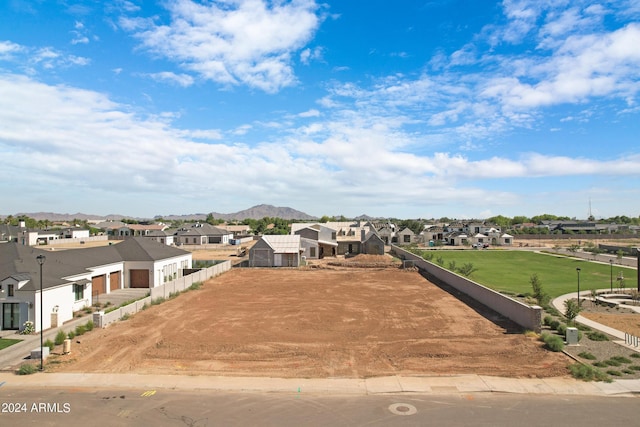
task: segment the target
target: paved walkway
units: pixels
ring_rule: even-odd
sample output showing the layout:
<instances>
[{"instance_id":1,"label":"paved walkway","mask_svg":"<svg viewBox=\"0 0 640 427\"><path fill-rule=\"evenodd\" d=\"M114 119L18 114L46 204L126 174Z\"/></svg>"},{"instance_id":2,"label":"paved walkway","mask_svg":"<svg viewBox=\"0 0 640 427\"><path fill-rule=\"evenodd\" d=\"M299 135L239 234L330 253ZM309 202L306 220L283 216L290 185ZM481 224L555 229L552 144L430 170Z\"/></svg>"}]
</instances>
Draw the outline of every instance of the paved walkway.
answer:
<instances>
[{"instance_id":1,"label":"paved walkway","mask_svg":"<svg viewBox=\"0 0 640 427\"><path fill-rule=\"evenodd\" d=\"M31 350L39 347L39 336L2 335L6 338L24 338L23 342L0 351L0 373L0 388L39 388L138 389L142 390L157 389L198 390L263 393L267 392L360 395L412 393L419 394L463 394L489 392L528 394L604 396L640 396L640 380L616 380L611 383L578 381L572 378L549 378L539 379L494 377L478 375L426 376L395 376L361 379L339 378L315 379L285 379L281 378L157 375L91 373L38 373L27 376L18 376L11 370L27 358ZM624 341L624 333L578 316L579 322L618 338ZM44 339L53 339L59 329L69 331L88 321L89 316L70 322L55 330L45 331ZM558 310L564 311L564 300L577 297L575 293L562 296L552 302ZM640 349L628 347L636 351Z\"/></svg>"}]
</instances>

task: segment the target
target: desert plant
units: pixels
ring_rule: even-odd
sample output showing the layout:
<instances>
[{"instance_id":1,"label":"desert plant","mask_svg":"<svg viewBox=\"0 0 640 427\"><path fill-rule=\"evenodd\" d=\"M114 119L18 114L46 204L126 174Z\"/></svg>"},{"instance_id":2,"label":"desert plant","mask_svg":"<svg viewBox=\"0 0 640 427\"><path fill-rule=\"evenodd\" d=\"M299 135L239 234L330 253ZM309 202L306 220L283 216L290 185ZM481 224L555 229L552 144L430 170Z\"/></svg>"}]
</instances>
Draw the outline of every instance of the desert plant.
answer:
<instances>
[{"instance_id":1,"label":"desert plant","mask_svg":"<svg viewBox=\"0 0 640 427\"><path fill-rule=\"evenodd\" d=\"M601 361L597 361L599 362L594 362L593 365L594 366L602 368L610 366L605 362Z\"/></svg>"},{"instance_id":2,"label":"desert plant","mask_svg":"<svg viewBox=\"0 0 640 427\"><path fill-rule=\"evenodd\" d=\"M36 365L28 363L26 363L21 365L17 371L18 376L19 375L29 375L33 374L38 371Z\"/></svg>"},{"instance_id":3,"label":"desert plant","mask_svg":"<svg viewBox=\"0 0 640 427\"><path fill-rule=\"evenodd\" d=\"M469 277L473 272L477 271L477 269L474 265L473 263L469 262L468 263L464 263L463 266L458 269L458 272L462 275L466 277Z\"/></svg>"},{"instance_id":4,"label":"desert plant","mask_svg":"<svg viewBox=\"0 0 640 427\"><path fill-rule=\"evenodd\" d=\"M551 320L548 326L552 329L557 330L557 329L560 325L560 322L557 320Z\"/></svg>"},{"instance_id":5,"label":"desert plant","mask_svg":"<svg viewBox=\"0 0 640 427\"><path fill-rule=\"evenodd\" d=\"M620 371L614 370L607 370L606 373L613 376L622 376L622 373Z\"/></svg>"},{"instance_id":6,"label":"desert plant","mask_svg":"<svg viewBox=\"0 0 640 427\"><path fill-rule=\"evenodd\" d=\"M617 362L627 364L631 363L633 362L629 359L623 356L615 356L610 359L617 361Z\"/></svg>"},{"instance_id":7,"label":"desert plant","mask_svg":"<svg viewBox=\"0 0 640 427\"><path fill-rule=\"evenodd\" d=\"M586 352L582 352L578 354L578 356L584 359L591 360L596 360L596 355L595 357L592 353Z\"/></svg>"},{"instance_id":8,"label":"desert plant","mask_svg":"<svg viewBox=\"0 0 640 427\"><path fill-rule=\"evenodd\" d=\"M576 363L569 366L569 369L573 377L585 381L605 381L610 382L610 379L601 371L588 365L584 365L580 363Z\"/></svg>"},{"instance_id":9,"label":"desert plant","mask_svg":"<svg viewBox=\"0 0 640 427\"><path fill-rule=\"evenodd\" d=\"M543 324L546 326L550 326L550 324L553 320L553 317L549 315L545 315L543 319Z\"/></svg>"},{"instance_id":10,"label":"desert plant","mask_svg":"<svg viewBox=\"0 0 640 427\"><path fill-rule=\"evenodd\" d=\"M629 369L636 371L640 371L640 366L636 365L632 365L628 367L630 368Z\"/></svg>"},{"instance_id":11,"label":"desert plant","mask_svg":"<svg viewBox=\"0 0 640 427\"><path fill-rule=\"evenodd\" d=\"M640 358L640 353L633 353L629 356L632 358Z\"/></svg>"},{"instance_id":12,"label":"desert plant","mask_svg":"<svg viewBox=\"0 0 640 427\"><path fill-rule=\"evenodd\" d=\"M80 336L84 334L86 332L86 328L85 325L78 325L75 329L75 334L76 336Z\"/></svg>"},{"instance_id":13,"label":"desert plant","mask_svg":"<svg viewBox=\"0 0 640 427\"><path fill-rule=\"evenodd\" d=\"M617 367L621 365L621 363L613 359L611 359L604 361L604 363L609 366L612 366Z\"/></svg>"},{"instance_id":14,"label":"desert plant","mask_svg":"<svg viewBox=\"0 0 640 427\"><path fill-rule=\"evenodd\" d=\"M194 282L189 288L189 290L199 290L202 286L202 282L198 281L199 282Z\"/></svg>"},{"instance_id":15,"label":"desert plant","mask_svg":"<svg viewBox=\"0 0 640 427\"><path fill-rule=\"evenodd\" d=\"M125 321L129 319L130 318L130 314L129 313L125 313L124 315L120 317L120 318L121 321Z\"/></svg>"},{"instance_id":16,"label":"desert plant","mask_svg":"<svg viewBox=\"0 0 640 427\"><path fill-rule=\"evenodd\" d=\"M55 338L54 343L57 345L62 345L67 336L65 332L61 330L59 330L56 335Z\"/></svg>"},{"instance_id":17,"label":"desert plant","mask_svg":"<svg viewBox=\"0 0 640 427\"><path fill-rule=\"evenodd\" d=\"M544 342L546 347L551 351L558 352L562 351L564 347L564 343L561 337L557 335L543 333L541 336L542 341Z\"/></svg>"},{"instance_id":18,"label":"desert plant","mask_svg":"<svg viewBox=\"0 0 640 427\"><path fill-rule=\"evenodd\" d=\"M20 334L27 335L31 334L35 332L35 327L34 322L30 321L26 321L23 326L23 330Z\"/></svg>"},{"instance_id":19,"label":"desert plant","mask_svg":"<svg viewBox=\"0 0 640 427\"><path fill-rule=\"evenodd\" d=\"M76 336L75 331L69 331L67 335L67 336L69 339L73 339Z\"/></svg>"},{"instance_id":20,"label":"desert plant","mask_svg":"<svg viewBox=\"0 0 640 427\"><path fill-rule=\"evenodd\" d=\"M85 327L86 331L90 331L93 330L94 326L94 322L90 320L85 325Z\"/></svg>"},{"instance_id":21,"label":"desert plant","mask_svg":"<svg viewBox=\"0 0 640 427\"><path fill-rule=\"evenodd\" d=\"M48 339L44 342L44 346L49 347L49 350L52 351L55 345L53 341L49 339Z\"/></svg>"},{"instance_id":22,"label":"desert plant","mask_svg":"<svg viewBox=\"0 0 640 427\"><path fill-rule=\"evenodd\" d=\"M587 336L590 340L595 341L609 341L609 338L604 333L596 331L592 331L587 334Z\"/></svg>"}]
</instances>

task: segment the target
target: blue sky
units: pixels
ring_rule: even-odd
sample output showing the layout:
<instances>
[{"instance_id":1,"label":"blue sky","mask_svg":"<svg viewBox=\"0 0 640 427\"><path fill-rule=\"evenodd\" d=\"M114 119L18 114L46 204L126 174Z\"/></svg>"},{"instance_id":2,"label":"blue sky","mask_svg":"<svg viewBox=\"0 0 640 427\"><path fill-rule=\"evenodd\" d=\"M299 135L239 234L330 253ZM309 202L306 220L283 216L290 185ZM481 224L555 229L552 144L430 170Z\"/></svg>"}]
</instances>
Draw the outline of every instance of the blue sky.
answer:
<instances>
[{"instance_id":1,"label":"blue sky","mask_svg":"<svg viewBox=\"0 0 640 427\"><path fill-rule=\"evenodd\" d=\"M238 211L262 203L291 207L313 215L367 215L404 218L478 218L549 213L586 219L590 209L595 217L640 216L640 1L522 0L361 1L207 0L7 0L0 3L0 167L1 214L42 211L140 216Z\"/></svg>"}]
</instances>

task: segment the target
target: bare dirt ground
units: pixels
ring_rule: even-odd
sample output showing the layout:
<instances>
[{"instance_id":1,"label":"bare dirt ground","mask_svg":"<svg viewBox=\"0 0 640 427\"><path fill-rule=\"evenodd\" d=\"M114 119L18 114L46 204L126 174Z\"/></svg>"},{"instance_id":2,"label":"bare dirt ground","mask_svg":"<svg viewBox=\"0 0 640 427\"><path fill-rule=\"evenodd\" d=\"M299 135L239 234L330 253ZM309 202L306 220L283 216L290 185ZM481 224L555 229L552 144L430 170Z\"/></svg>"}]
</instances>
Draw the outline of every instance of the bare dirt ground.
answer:
<instances>
[{"instance_id":1,"label":"bare dirt ground","mask_svg":"<svg viewBox=\"0 0 640 427\"><path fill-rule=\"evenodd\" d=\"M476 374L515 377L546 377L566 375L570 359L565 355L544 350L539 341L514 330L513 325L496 318L495 313L483 313L482 307L469 307L442 289L432 284L415 271L404 271L397 268L355 268L317 265L302 269L235 269L207 282L201 289L188 292L174 299L152 307L106 329L93 331L80 337L68 356L56 356L50 370L74 372L130 372L150 374L191 374L290 377L348 377L357 378L401 374L405 375Z\"/></svg>"}]
</instances>

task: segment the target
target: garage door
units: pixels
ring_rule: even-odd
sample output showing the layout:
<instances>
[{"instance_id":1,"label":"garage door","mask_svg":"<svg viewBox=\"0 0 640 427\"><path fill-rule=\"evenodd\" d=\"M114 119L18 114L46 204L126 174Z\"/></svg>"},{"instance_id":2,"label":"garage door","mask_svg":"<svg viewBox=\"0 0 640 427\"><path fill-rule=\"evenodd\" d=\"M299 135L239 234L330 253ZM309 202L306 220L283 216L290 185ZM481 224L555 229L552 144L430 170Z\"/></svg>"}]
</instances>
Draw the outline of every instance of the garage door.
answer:
<instances>
[{"instance_id":1,"label":"garage door","mask_svg":"<svg viewBox=\"0 0 640 427\"><path fill-rule=\"evenodd\" d=\"M120 289L120 283L121 271L117 271L115 272L111 272L109 277L110 283L110 291L112 291Z\"/></svg>"},{"instance_id":2,"label":"garage door","mask_svg":"<svg viewBox=\"0 0 640 427\"><path fill-rule=\"evenodd\" d=\"M130 270L130 288L149 288L149 270L146 269L142 270Z\"/></svg>"},{"instance_id":3,"label":"garage door","mask_svg":"<svg viewBox=\"0 0 640 427\"><path fill-rule=\"evenodd\" d=\"M96 296L97 295L105 294L106 292L106 275L100 275L102 276L97 276L92 278L92 295Z\"/></svg>"}]
</instances>

